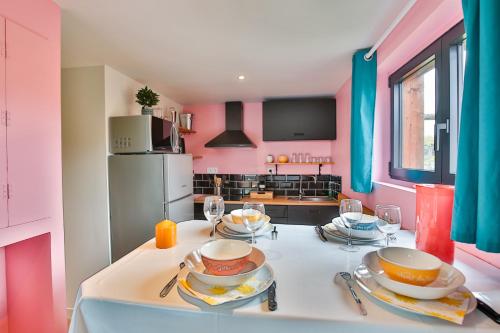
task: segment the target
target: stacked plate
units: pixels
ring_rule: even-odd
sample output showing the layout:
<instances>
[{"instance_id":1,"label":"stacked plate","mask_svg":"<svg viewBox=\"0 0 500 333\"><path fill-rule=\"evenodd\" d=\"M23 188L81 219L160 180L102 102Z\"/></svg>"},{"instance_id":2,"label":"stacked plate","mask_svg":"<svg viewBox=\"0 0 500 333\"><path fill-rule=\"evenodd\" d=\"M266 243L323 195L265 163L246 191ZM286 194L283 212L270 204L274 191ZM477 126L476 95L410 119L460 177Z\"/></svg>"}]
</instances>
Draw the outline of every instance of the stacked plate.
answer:
<instances>
[{"instance_id":1,"label":"stacked plate","mask_svg":"<svg viewBox=\"0 0 500 333\"><path fill-rule=\"evenodd\" d=\"M242 222L238 220L236 224L233 220L233 214L224 215L221 223L217 224L216 229L219 234L226 238L241 238L243 239L251 237L251 233ZM273 226L270 222L271 218L267 215L264 214L261 228L256 232L255 236L257 237L265 235L272 231Z\"/></svg>"},{"instance_id":2,"label":"stacked plate","mask_svg":"<svg viewBox=\"0 0 500 333\"><path fill-rule=\"evenodd\" d=\"M362 263L354 272L355 279L363 290L380 301L391 306L404 310L448 320L460 323L464 315L474 310L476 306L476 300L470 291L464 287L465 277L459 270L452 266L442 262L437 258L427 253L414 249L395 247L390 247L367 253L363 258Z\"/></svg>"},{"instance_id":3,"label":"stacked plate","mask_svg":"<svg viewBox=\"0 0 500 333\"><path fill-rule=\"evenodd\" d=\"M377 217L369 215L363 214L363 217L360 223L351 230L351 235L353 244L364 244L376 242L383 239L385 237L376 227ZM335 217L332 222L324 226L325 235L329 240L341 242L346 242L348 238L349 229L344 225L340 217Z\"/></svg>"},{"instance_id":4,"label":"stacked plate","mask_svg":"<svg viewBox=\"0 0 500 333\"><path fill-rule=\"evenodd\" d=\"M200 248L189 253L184 260L186 267L180 271L177 278L179 291L196 305L200 301L211 306L218 306L223 304L239 302L253 298L268 289L274 280L273 270L266 262L266 258L263 252L243 241L226 239L221 239L207 243Z\"/></svg>"}]
</instances>

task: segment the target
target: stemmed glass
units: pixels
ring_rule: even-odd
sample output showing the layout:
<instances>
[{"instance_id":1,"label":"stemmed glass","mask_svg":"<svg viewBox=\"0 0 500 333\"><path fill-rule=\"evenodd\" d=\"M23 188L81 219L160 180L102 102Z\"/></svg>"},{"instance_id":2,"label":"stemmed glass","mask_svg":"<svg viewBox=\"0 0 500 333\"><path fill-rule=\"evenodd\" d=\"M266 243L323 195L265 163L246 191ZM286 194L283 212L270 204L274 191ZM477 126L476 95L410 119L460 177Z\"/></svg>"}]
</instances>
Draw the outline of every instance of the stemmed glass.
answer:
<instances>
[{"instance_id":1,"label":"stemmed glass","mask_svg":"<svg viewBox=\"0 0 500 333\"><path fill-rule=\"evenodd\" d=\"M348 241L346 245L340 246L340 249L350 252L355 252L360 250L360 248L352 245L351 228L362 220L363 209L361 201L353 199L343 199L340 203L339 209L340 217L343 223L348 230Z\"/></svg>"},{"instance_id":2,"label":"stemmed glass","mask_svg":"<svg viewBox=\"0 0 500 333\"><path fill-rule=\"evenodd\" d=\"M401 211L399 206L391 205L376 205L375 214L378 218L377 223L377 227L381 232L385 234L386 238L386 245L388 248L391 237L394 233L400 230L401 226Z\"/></svg>"},{"instance_id":3,"label":"stemmed glass","mask_svg":"<svg viewBox=\"0 0 500 333\"><path fill-rule=\"evenodd\" d=\"M204 211L205 216L209 222L211 222L213 227L211 235L211 241L216 240L216 227L217 223L222 217L224 213L224 199L220 196L209 196L205 198L203 211Z\"/></svg>"},{"instance_id":4,"label":"stemmed glass","mask_svg":"<svg viewBox=\"0 0 500 333\"><path fill-rule=\"evenodd\" d=\"M255 236L255 232L264 224L265 212L265 208L263 203L253 203L245 202L243 206L242 214L243 222L246 227L252 234L252 244L256 244Z\"/></svg>"}]
</instances>

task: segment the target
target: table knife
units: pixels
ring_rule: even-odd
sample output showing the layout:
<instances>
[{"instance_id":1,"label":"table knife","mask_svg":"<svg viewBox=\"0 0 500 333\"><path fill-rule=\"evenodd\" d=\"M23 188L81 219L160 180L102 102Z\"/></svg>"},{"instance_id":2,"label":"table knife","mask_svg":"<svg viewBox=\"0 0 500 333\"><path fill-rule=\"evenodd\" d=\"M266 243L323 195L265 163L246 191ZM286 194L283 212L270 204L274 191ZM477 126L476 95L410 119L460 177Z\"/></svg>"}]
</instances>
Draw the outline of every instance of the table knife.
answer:
<instances>
[{"instance_id":1,"label":"table knife","mask_svg":"<svg viewBox=\"0 0 500 333\"><path fill-rule=\"evenodd\" d=\"M273 282L269 288L268 289L268 307L269 311L274 311L277 309L276 292L276 281L273 281Z\"/></svg>"},{"instance_id":2,"label":"table knife","mask_svg":"<svg viewBox=\"0 0 500 333\"><path fill-rule=\"evenodd\" d=\"M178 272L177 274L171 278L171 279L160 292L160 297L163 298L167 296L167 295L176 283L177 281ZM185 266L184 262L181 262L179 265L180 270L182 270Z\"/></svg>"},{"instance_id":3,"label":"table knife","mask_svg":"<svg viewBox=\"0 0 500 333\"><path fill-rule=\"evenodd\" d=\"M479 298L476 298L477 304L477 309L482 312L491 319L498 324L500 324L500 314L498 313L491 307Z\"/></svg>"},{"instance_id":4,"label":"table knife","mask_svg":"<svg viewBox=\"0 0 500 333\"><path fill-rule=\"evenodd\" d=\"M316 225L315 229L320 239L324 242L328 241L327 240L326 235L325 237L324 232L321 226L320 225Z\"/></svg>"}]
</instances>

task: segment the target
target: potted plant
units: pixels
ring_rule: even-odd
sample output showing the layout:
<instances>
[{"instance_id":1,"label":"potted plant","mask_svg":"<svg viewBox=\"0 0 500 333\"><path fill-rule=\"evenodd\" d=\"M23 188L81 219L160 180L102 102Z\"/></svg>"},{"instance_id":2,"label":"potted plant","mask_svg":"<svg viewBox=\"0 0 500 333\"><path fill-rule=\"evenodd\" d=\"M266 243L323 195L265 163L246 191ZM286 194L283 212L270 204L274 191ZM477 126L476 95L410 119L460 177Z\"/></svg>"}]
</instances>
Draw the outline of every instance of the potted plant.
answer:
<instances>
[{"instance_id":1,"label":"potted plant","mask_svg":"<svg viewBox=\"0 0 500 333\"><path fill-rule=\"evenodd\" d=\"M145 87L139 90L136 95L136 102L142 106L142 111L141 111L143 115L152 115L153 113L153 109L152 107L158 104L159 100L159 95L150 89L146 86Z\"/></svg>"}]
</instances>

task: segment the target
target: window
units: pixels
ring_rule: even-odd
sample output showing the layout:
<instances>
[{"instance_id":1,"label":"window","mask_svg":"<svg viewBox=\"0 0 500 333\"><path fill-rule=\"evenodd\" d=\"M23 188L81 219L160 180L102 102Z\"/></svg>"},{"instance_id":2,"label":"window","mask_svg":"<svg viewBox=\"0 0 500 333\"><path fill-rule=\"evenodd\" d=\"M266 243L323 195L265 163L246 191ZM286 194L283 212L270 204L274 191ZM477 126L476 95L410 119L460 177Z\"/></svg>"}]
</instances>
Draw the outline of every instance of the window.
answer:
<instances>
[{"instance_id":1,"label":"window","mask_svg":"<svg viewBox=\"0 0 500 333\"><path fill-rule=\"evenodd\" d=\"M463 22L453 28L390 76L389 81L391 92L391 159L389 170L391 178L422 183L443 183L450 184L454 183L454 176L456 169L456 162L461 101L463 86L463 78L465 59L465 41Z\"/></svg>"}]
</instances>

